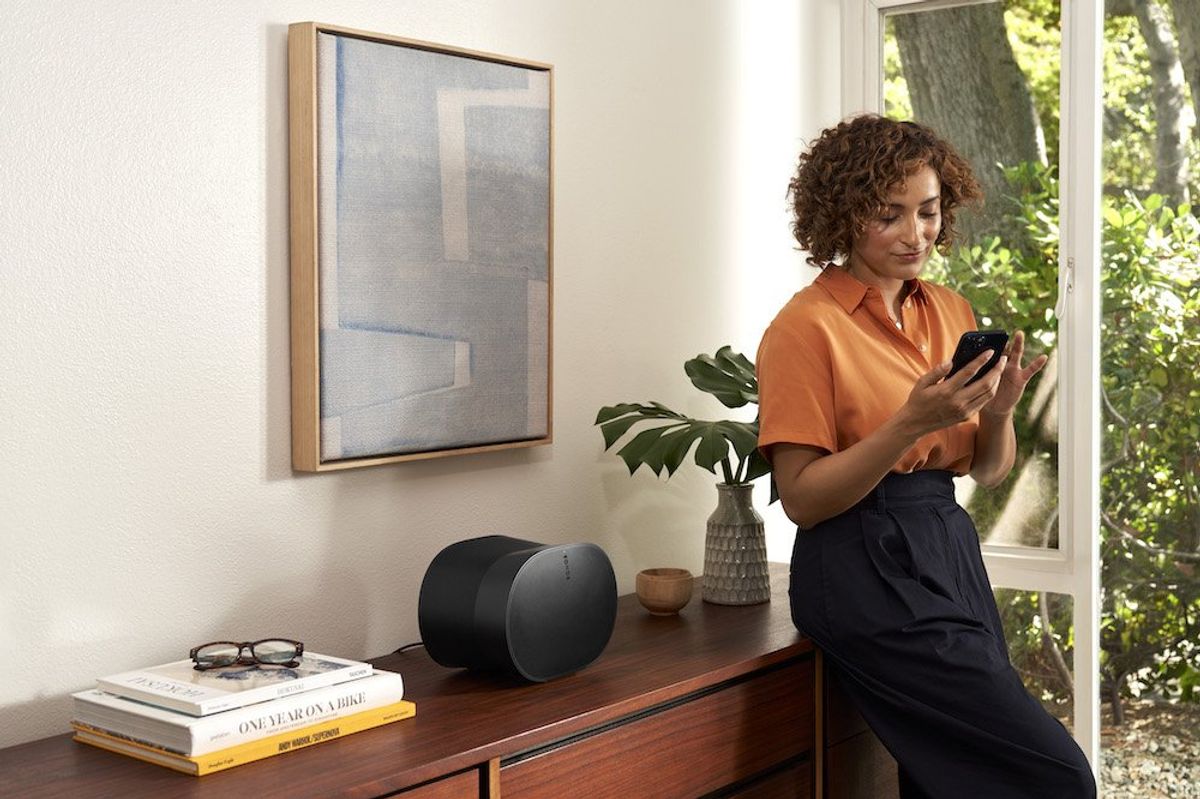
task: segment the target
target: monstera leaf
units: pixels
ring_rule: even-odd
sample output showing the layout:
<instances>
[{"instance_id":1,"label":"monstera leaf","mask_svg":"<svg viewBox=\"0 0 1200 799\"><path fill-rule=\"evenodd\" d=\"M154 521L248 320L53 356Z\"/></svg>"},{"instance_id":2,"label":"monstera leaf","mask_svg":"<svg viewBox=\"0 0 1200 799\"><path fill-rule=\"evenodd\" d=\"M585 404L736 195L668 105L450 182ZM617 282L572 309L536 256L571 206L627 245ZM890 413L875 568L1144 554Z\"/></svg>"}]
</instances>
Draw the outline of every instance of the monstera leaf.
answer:
<instances>
[{"instance_id":1,"label":"monstera leaf","mask_svg":"<svg viewBox=\"0 0 1200 799\"><path fill-rule=\"evenodd\" d=\"M714 396L727 407L734 408L758 402L758 387L754 365L742 354L733 352L730 346L723 346L712 356L702 354L686 362L684 366L686 373L696 387Z\"/></svg>"},{"instance_id":2,"label":"monstera leaf","mask_svg":"<svg viewBox=\"0 0 1200 799\"><path fill-rule=\"evenodd\" d=\"M724 481L731 484L746 483L770 472L770 466L757 450L758 422L698 420L681 414L656 401L647 404L625 403L601 408L594 423L601 428L606 450L612 449L635 425L645 422L650 425L636 434L617 451L632 475L644 464L657 475L671 477L695 447L694 463L716 475L716 465L721 464ZM758 390L753 363L726 345L713 356L701 354L685 363L685 372L697 388L714 396L727 407L734 408L757 402ZM731 447L737 463L735 469L730 456Z\"/></svg>"}]
</instances>

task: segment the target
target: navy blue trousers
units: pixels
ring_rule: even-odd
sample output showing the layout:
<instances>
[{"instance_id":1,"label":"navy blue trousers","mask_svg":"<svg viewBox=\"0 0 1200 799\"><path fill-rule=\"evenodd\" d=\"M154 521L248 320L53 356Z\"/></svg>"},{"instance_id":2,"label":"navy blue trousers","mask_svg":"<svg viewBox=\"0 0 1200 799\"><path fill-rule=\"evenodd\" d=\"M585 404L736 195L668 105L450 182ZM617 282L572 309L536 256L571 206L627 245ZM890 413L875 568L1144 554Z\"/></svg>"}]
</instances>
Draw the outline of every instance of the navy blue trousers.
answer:
<instances>
[{"instance_id":1,"label":"navy blue trousers","mask_svg":"<svg viewBox=\"0 0 1200 799\"><path fill-rule=\"evenodd\" d=\"M791 565L790 600L794 624L820 647L850 699L898 763L902 799L1094 799L1097 790L1089 763L1069 732L1028 693L1008 657L1006 643L972 519L956 500L950 471L920 471L908 475L890 474L856 507L797 534Z\"/></svg>"}]
</instances>

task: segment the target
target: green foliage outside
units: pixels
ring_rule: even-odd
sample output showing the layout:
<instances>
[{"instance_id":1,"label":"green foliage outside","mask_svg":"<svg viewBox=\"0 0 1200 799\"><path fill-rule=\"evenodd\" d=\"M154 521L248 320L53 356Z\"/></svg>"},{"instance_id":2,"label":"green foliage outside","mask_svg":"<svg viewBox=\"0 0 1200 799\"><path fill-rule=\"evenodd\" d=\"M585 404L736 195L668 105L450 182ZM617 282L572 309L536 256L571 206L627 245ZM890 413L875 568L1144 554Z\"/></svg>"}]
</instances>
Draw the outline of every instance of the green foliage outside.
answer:
<instances>
[{"instance_id":1,"label":"green foliage outside","mask_svg":"<svg viewBox=\"0 0 1200 799\"><path fill-rule=\"evenodd\" d=\"M1148 110L1153 108L1152 83L1148 70L1137 68L1139 64L1144 64L1148 57L1145 43L1139 34L1136 20L1130 17L1108 17L1105 23L1106 38L1103 92L1105 135L1104 144L1104 160L1108 176L1120 178L1122 184L1131 187L1149 187L1154 177L1153 147L1155 126L1153 116Z\"/></svg>"},{"instance_id":2,"label":"green foliage outside","mask_svg":"<svg viewBox=\"0 0 1200 799\"><path fill-rule=\"evenodd\" d=\"M1157 194L1140 201L1129 195L1124 202L1105 202L1102 347L1104 412L1103 420L1102 543L1105 613L1102 620L1102 669L1134 694L1151 690L1188 699L1200 699L1190 691L1200 673L1200 653L1194 644L1200 637L1200 583L1194 570L1200 559L1200 281L1200 225L1187 204L1165 208Z\"/></svg>"},{"instance_id":3,"label":"green foliage outside","mask_svg":"<svg viewBox=\"0 0 1200 799\"><path fill-rule=\"evenodd\" d=\"M1044 134L1044 140L1049 163L1058 163L1059 131L1058 113L1042 113L1042 109L1057 108L1060 86L1061 22L1057 3L1046 0L1025 0L1014 2L1009 1L1005 8L1005 21L1008 32L1008 39L1015 58L1022 67Z\"/></svg>"},{"instance_id":4,"label":"green foliage outside","mask_svg":"<svg viewBox=\"0 0 1200 799\"><path fill-rule=\"evenodd\" d=\"M1156 175L1154 86L1146 48L1134 16L1111 14L1105 18L1101 346L1102 395L1101 540L1102 574L1101 677L1106 696L1118 712L1121 698L1151 695L1183 701L1200 701L1200 291L1200 226L1189 204L1172 206L1150 191ZM1059 3L1052 0L1005 0L1005 19L1014 53L1027 82L1045 135L1049 164L1010 164L1005 171L1012 191L1006 212L1030 235L1018 248L994 238L967 244L927 266L929 276L958 290L981 312L980 326L1026 331L1028 359L1043 351L1057 361L1058 327L1052 312L1058 293L1058 161ZM1067 702L1071 689L1069 666L1074 645L1069 596L1001 589L996 591L1014 663L1050 702ZM1023 466L1041 460L1050 479L1058 474L1055 393L1037 390L1049 369L1032 382L1016 415L1018 462L1007 481L995 490L974 492L969 508L980 530L989 530L1009 503ZM884 107L891 116L911 118L911 106L895 41L884 41ZM1052 507L1021 532L1021 539L1058 546L1057 512ZM1200 189L1195 165L1188 183L1193 197ZM1194 132L1189 144L1194 165L1200 152Z\"/></svg>"},{"instance_id":5,"label":"green foliage outside","mask_svg":"<svg viewBox=\"0 0 1200 799\"><path fill-rule=\"evenodd\" d=\"M1101 540L1103 600L1101 664L1109 698L1149 693L1197 702L1200 672L1200 574L1200 368L1200 224L1187 204L1166 208L1157 194L1140 200L1132 193L1104 200L1101 350L1103 417ZM1051 312L1057 292L1057 183L1050 168L1023 165L1007 171L1021 201L1013 208L1040 247L1034 252L1009 251L997 240L962 248L930 265L930 277L956 288L977 308L994 309L987 325L1028 331L1031 353L1055 351L1057 329ZM1046 638L1053 640L1069 664L1073 642L1067 597L1048 597L1048 622L1035 593L998 591L1012 656L1019 669L1041 680L1046 699L1066 701L1070 685L1054 670ZM1018 464L1004 485L992 492L976 492L970 509L981 529L987 529L1008 500L1021 465L1030 458L1046 459L1057 474L1056 434L1044 424L1045 413L1029 414L1038 387L1033 383L1017 411ZM1046 544L1057 547L1057 534L1053 531Z\"/></svg>"}]
</instances>

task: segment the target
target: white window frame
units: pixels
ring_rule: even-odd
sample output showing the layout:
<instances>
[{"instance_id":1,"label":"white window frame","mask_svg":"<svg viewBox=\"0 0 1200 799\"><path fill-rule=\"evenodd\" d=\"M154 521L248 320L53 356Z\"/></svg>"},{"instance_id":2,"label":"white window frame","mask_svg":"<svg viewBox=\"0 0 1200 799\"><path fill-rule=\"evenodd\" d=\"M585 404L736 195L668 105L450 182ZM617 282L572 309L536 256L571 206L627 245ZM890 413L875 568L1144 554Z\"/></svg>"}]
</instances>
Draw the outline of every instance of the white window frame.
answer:
<instances>
[{"instance_id":1,"label":"white window frame","mask_svg":"<svg viewBox=\"0 0 1200 799\"><path fill-rule=\"evenodd\" d=\"M993 585L1025 590L1048 591L1072 596L1074 639L1074 735L1099 777L1100 747L1099 678L1100 572L1100 413L1101 99L1103 44L1103 0L1061 0L1062 49L1060 103L1060 183L1059 352L1071 356L1058 358L1059 550L983 544L984 557ZM927 10L995 1L987 0L842 0L841 62L842 116L868 111L882 113L882 36L884 16L889 12Z\"/></svg>"}]
</instances>

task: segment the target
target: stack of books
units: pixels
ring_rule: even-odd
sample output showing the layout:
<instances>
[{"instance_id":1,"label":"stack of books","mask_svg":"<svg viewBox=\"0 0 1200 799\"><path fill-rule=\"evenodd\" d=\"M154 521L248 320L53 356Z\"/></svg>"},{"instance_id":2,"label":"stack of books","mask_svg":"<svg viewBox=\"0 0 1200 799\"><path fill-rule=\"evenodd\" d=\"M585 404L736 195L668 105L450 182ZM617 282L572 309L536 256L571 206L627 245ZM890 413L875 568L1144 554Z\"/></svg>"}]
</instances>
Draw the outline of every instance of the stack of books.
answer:
<instances>
[{"instance_id":1,"label":"stack of books","mask_svg":"<svg viewBox=\"0 0 1200 799\"><path fill-rule=\"evenodd\" d=\"M99 679L96 688L74 694L73 736L77 741L198 776L229 768L414 716L415 704L403 700L403 682L399 674L376 670L369 664L304 651L295 667L240 665L197 672L189 659Z\"/></svg>"}]
</instances>

